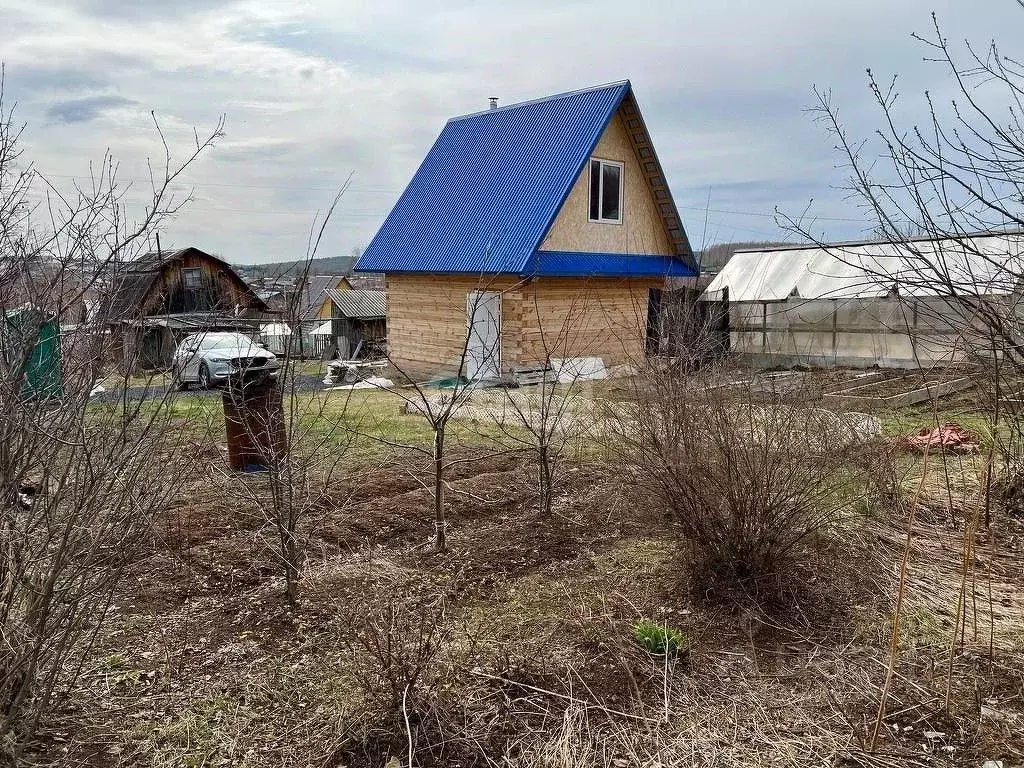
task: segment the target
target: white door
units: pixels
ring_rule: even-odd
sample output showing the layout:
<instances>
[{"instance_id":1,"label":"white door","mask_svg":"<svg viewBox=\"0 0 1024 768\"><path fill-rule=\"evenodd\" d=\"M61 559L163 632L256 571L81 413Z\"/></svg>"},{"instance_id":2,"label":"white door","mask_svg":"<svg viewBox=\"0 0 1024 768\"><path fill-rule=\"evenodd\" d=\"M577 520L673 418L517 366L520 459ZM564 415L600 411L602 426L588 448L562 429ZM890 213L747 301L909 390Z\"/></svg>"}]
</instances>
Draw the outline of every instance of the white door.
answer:
<instances>
[{"instance_id":1,"label":"white door","mask_svg":"<svg viewBox=\"0 0 1024 768\"><path fill-rule=\"evenodd\" d=\"M501 294L497 292L470 292L467 296L467 325L468 331L466 355L466 375L472 380L484 378L495 378L499 375L500 363L500 338Z\"/></svg>"}]
</instances>

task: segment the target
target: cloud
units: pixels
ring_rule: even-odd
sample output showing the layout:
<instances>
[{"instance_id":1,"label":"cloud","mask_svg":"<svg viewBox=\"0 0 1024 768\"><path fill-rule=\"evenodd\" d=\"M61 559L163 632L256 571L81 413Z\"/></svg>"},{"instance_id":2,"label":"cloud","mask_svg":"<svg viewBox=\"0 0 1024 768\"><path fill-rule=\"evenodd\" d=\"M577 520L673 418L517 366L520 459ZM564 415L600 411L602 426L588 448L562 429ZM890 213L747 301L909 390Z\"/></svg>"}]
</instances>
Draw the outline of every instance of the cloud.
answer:
<instances>
[{"instance_id":1,"label":"cloud","mask_svg":"<svg viewBox=\"0 0 1024 768\"><path fill-rule=\"evenodd\" d=\"M130 100L120 96L112 95L98 95L59 102L49 107L46 111L46 116L68 124L89 122L96 119L108 110L135 103Z\"/></svg>"},{"instance_id":2,"label":"cloud","mask_svg":"<svg viewBox=\"0 0 1024 768\"><path fill-rule=\"evenodd\" d=\"M5 84L11 93L16 93L23 98L51 94L87 91L102 91L110 87L110 81L97 72L81 70L77 68L57 65L44 65L36 67L8 67L5 72Z\"/></svg>"},{"instance_id":3,"label":"cloud","mask_svg":"<svg viewBox=\"0 0 1024 768\"><path fill-rule=\"evenodd\" d=\"M216 154L217 160L223 162L240 163L247 162L251 163L271 161L285 158L296 150L296 143L285 138L254 138L245 140L231 141L223 141L218 146Z\"/></svg>"},{"instance_id":4,"label":"cloud","mask_svg":"<svg viewBox=\"0 0 1024 768\"><path fill-rule=\"evenodd\" d=\"M78 8L88 14L97 18L123 20L142 20L156 18L180 19L193 15L214 12L237 4L237 0L176 0L170 3L163 0L132 0L128 2L121 0L76 0Z\"/></svg>"},{"instance_id":5,"label":"cloud","mask_svg":"<svg viewBox=\"0 0 1024 768\"><path fill-rule=\"evenodd\" d=\"M6 0L4 51L9 99L17 101L19 119L27 121L25 155L54 180L81 176L111 147L124 178L147 179L147 158L162 158L164 148L148 114L154 109L173 155L187 157L195 139L225 114L228 135L186 173L182 189L195 189L195 200L169 227L163 239L219 252L235 261L276 260L302 255L314 210L323 210L351 172L355 179L326 234L325 255L343 253L370 240L449 116L485 109L487 96L498 94L503 104L629 77L688 227L718 239L780 236L772 216L775 207L802 213L810 199L827 235L845 238L863 235L860 212L846 200L830 139L804 110L814 99L812 86L830 88L853 136L869 136L879 120L863 72L900 73L904 113L910 123L927 120L926 104L916 95L927 87L941 100L951 87L940 67L922 61L923 50L908 35L928 31L933 7L951 38L984 41L1018 25L1020 9L994 7L982 12L953 0L862 0L856 4L798 0L681 3L677 0L648 0L628 7L610 0L530 0L356 1L201 0L125 2L118 0L43 0L18 4ZM131 199L141 207L146 197L138 190Z\"/></svg>"}]
</instances>

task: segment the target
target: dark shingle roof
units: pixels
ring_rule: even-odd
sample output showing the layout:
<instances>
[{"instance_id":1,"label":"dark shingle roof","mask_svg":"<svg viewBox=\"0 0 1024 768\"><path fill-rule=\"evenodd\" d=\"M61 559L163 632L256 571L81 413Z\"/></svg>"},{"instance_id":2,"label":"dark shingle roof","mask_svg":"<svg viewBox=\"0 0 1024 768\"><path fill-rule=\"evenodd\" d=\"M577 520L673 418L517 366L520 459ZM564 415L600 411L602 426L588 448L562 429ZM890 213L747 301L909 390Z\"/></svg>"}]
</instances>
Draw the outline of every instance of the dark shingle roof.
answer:
<instances>
[{"instance_id":1,"label":"dark shingle roof","mask_svg":"<svg viewBox=\"0 0 1024 768\"><path fill-rule=\"evenodd\" d=\"M144 255L133 261L127 262L111 262L104 268L104 280L108 286L106 316L113 322L139 314L142 302L160 273L162 265L169 263L182 255L182 250L165 254L162 260L156 253Z\"/></svg>"},{"instance_id":2,"label":"dark shingle roof","mask_svg":"<svg viewBox=\"0 0 1024 768\"><path fill-rule=\"evenodd\" d=\"M384 291L342 290L328 288L325 292L344 318L369 319L384 318L386 314L386 295Z\"/></svg>"}]
</instances>

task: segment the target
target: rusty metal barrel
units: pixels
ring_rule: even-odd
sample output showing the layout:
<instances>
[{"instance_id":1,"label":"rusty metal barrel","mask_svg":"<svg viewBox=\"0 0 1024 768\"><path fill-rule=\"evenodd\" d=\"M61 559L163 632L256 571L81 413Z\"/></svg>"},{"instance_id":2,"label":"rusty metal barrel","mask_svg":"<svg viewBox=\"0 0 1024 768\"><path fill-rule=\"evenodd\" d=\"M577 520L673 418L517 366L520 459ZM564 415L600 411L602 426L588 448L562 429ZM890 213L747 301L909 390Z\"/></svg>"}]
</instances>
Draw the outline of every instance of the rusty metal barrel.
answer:
<instances>
[{"instance_id":1,"label":"rusty metal barrel","mask_svg":"<svg viewBox=\"0 0 1024 768\"><path fill-rule=\"evenodd\" d=\"M264 471L273 467L286 453L287 443L281 390L273 379L257 382L228 382L222 395L225 422L229 467L235 471Z\"/></svg>"}]
</instances>

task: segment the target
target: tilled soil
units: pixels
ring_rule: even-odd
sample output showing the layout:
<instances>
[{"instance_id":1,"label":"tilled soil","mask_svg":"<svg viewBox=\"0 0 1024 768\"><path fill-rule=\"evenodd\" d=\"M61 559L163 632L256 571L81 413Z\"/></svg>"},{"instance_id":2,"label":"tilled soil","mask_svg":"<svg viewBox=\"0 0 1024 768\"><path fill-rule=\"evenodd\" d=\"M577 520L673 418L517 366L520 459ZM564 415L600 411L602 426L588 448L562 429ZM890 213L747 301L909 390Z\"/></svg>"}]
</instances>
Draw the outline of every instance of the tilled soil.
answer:
<instances>
[{"instance_id":1,"label":"tilled soil","mask_svg":"<svg viewBox=\"0 0 1024 768\"><path fill-rule=\"evenodd\" d=\"M415 765L549 765L557 745L590 760L563 765L774 765L785 754L791 765L957 765L1022 755L1019 714L1024 708L1017 648L1000 641L998 660L986 662L983 652L957 658L955 694L968 704L946 720L941 713L944 638L910 647L896 667L880 757L853 761L874 717L887 662L887 618L893 596L900 524L838 541L809 544L786 611L767 613L742 596L705 605L686 577L688 552L672 526L633 479L613 465L564 463L550 517L538 513L534 466L521 455L455 456L446 484L448 547L442 554L432 551L433 503L427 462L419 453L349 476L312 495L306 523L310 537L300 604L289 605L274 550L274 532L231 476L190 478L157 526L153 551L132 565L65 714L44 733L43 763L100 766L243 765L384 766L392 756L404 764L408 738L416 741ZM652 659L632 642L632 624L645 616L685 631L692 649L685 659ZM373 644L399 669L423 650L423 631L436 632L445 640L424 664L423 677L391 706L387 671L375 666ZM1018 588L1024 578L1002 557L994 594ZM438 625L424 629L421 607L443 604ZM914 558L923 560L940 538L928 534L915 545ZM968 733L963 723L984 710L993 719ZM978 703L961 681L977 680Z\"/></svg>"}]
</instances>

